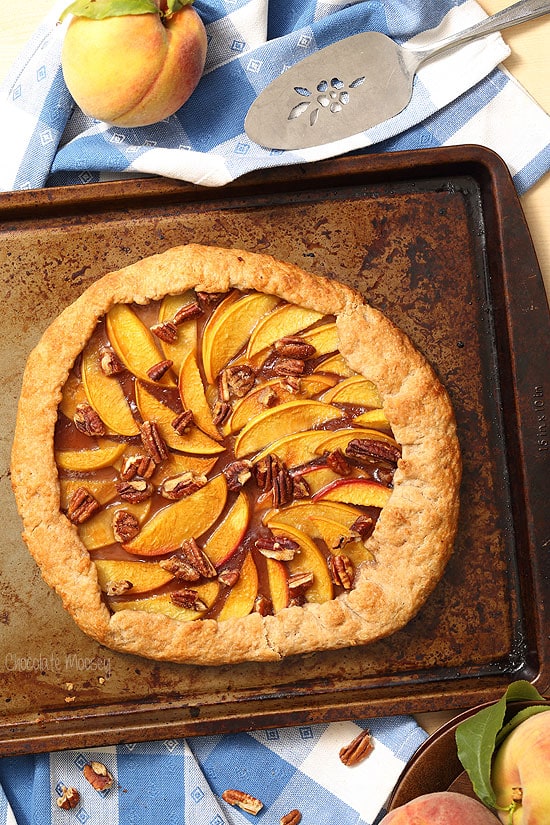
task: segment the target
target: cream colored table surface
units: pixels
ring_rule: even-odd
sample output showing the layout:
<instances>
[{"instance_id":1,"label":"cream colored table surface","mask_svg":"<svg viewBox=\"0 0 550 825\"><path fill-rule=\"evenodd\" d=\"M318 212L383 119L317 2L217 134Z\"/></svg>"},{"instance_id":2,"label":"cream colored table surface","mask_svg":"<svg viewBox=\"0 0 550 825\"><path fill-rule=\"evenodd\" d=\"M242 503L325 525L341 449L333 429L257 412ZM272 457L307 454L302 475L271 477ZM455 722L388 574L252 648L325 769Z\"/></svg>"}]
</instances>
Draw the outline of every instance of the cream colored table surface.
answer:
<instances>
[{"instance_id":1,"label":"cream colored table surface","mask_svg":"<svg viewBox=\"0 0 550 825\"><path fill-rule=\"evenodd\" d=\"M543 108L550 114L550 16L526 23L504 32L504 38L513 52L504 65L523 85ZM13 3L8 0L0 0L0 83L4 78L10 66L41 20L53 6L53 0L35 0L25 3ZM542 270L547 293L550 297L550 174L548 174L522 198L522 203ZM453 713L440 712L418 714L418 721L428 732L432 732L451 717ZM512 4L504 0L481 0L481 4L489 14Z\"/></svg>"}]
</instances>

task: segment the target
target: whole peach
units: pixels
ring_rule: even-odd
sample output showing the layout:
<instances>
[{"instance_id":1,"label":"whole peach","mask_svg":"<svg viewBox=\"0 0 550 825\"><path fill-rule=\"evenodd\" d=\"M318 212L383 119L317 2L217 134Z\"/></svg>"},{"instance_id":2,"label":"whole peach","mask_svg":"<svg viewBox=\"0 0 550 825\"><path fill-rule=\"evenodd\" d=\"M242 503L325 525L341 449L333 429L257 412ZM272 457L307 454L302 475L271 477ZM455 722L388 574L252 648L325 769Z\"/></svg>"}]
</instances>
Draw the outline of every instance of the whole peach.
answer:
<instances>
[{"instance_id":1,"label":"whole peach","mask_svg":"<svg viewBox=\"0 0 550 825\"><path fill-rule=\"evenodd\" d=\"M550 711L544 711L530 717L514 728L497 751L493 764L491 780L499 809L499 818L506 825L548 825L550 821Z\"/></svg>"},{"instance_id":2,"label":"whole peach","mask_svg":"<svg viewBox=\"0 0 550 825\"><path fill-rule=\"evenodd\" d=\"M499 821L488 809L475 799L456 793L445 791L422 795L389 813L382 821L380 825L498 825Z\"/></svg>"},{"instance_id":3,"label":"whole peach","mask_svg":"<svg viewBox=\"0 0 550 825\"><path fill-rule=\"evenodd\" d=\"M113 125L128 127L149 125L170 116L182 106L194 90L203 72L206 55L207 40L204 26L198 14L189 4L174 14L163 16L159 13L132 14L95 19L82 16L73 17L66 32L62 52L62 65L65 82L71 94L84 113Z\"/></svg>"}]
</instances>

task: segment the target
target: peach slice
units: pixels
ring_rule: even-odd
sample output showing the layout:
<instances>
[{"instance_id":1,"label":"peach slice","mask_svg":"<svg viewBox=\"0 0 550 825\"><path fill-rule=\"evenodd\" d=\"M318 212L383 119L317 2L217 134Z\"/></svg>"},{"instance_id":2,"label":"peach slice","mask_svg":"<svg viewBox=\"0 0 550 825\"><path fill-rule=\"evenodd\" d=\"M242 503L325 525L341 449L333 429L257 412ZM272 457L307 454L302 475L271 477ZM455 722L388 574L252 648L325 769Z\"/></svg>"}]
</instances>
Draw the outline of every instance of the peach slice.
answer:
<instances>
[{"instance_id":1,"label":"peach slice","mask_svg":"<svg viewBox=\"0 0 550 825\"><path fill-rule=\"evenodd\" d=\"M280 301L276 296L259 293L251 293L224 307L224 311L219 313L216 319L208 325L203 336L202 347L202 354L205 377L208 383L212 384L220 372L244 347L247 343L253 330L260 320L267 316Z\"/></svg>"},{"instance_id":2,"label":"peach slice","mask_svg":"<svg viewBox=\"0 0 550 825\"><path fill-rule=\"evenodd\" d=\"M316 366L313 372L329 373L339 375L345 378L354 376L356 374L347 363L343 356L340 354L336 354L326 359Z\"/></svg>"},{"instance_id":3,"label":"peach slice","mask_svg":"<svg viewBox=\"0 0 550 825\"><path fill-rule=\"evenodd\" d=\"M321 441L316 449L317 455L321 455L326 452L330 452L337 449L341 449L344 452L349 443L353 439L368 439L381 440L391 444L397 447L399 446L395 439L381 431L357 428L347 428L339 430L325 433L325 439Z\"/></svg>"},{"instance_id":4,"label":"peach slice","mask_svg":"<svg viewBox=\"0 0 550 825\"><path fill-rule=\"evenodd\" d=\"M305 592L306 601L320 603L331 600L333 596L333 586L325 557L311 538L298 529L287 524L271 521L270 530L277 536L287 536L298 544L299 550L291 561L286 562L291 573L313 572L313 583Z\"/></svg>"},{"instance_id":5,"label":"peach slice","mask_svg":"<svg viewBox=\"0 0 550 825\"><path fill-rule=\"evenodd\" d=\"M64 478L59 480L60 492L60 509L66 509L71 497L76 490L81 487L85 487L92 496L102 505L106 504L114 499L117 495L116 485L117 477L113 475L113 479L100 479Z\"/></svg>"},{"instance_id":6,"label":"peach slice","mask_svg":"<svg viewBox=\"0 0 550 825\"><path fill-rule=\"evenodd\" d=\"M203 546L203 550L213 564L219 569L233 554L238 548L246 532L250 516L250 506L248 498L245 493L241 492L223 520L214 531Z\"/></svg>"},{"instance_id":7,"label":"peach slice","mask_svg":"<svg viewBox=\"0 0 550 825\"><path fill-rule=\"evenodd\" d=\"M165 358L173 361L173 371L178 375L183 361L190 351L195 351L197 346L197 319L190 319L177 326L177 340L173 343L160 340L160 344ZM193 290L189 290L181 295L169 295L164 297L160 306L158 319L159 323L171 321L178 311L183 307L196 301L196 296Z\"/></svg>"},{"instance_id":8,"label":"peach slice","mask_svg":"<svg viewBox=\"0 0 550 825\"><path fill-rule=\"evenodd\" d=\"M235 457L239 458L261 450L269 444L285 436L285 434L307 431L329 421L343 417L344 413L340 410L322 402L311 400L297 400L284 403L277 407L268 410L256 416L240 431L235 441Z\"/></svg>"},{"instance_id":9,"label":"peach slice","mask_svg":"<svg viewBox=\"0 0 550 825\"><path fill-rule=\"evenodd\" d=\"M122 510L129 512L136 517L141 524L148 516L151 506L150 499L143 502L133 504L129 503L123 505L119 504L108 507L100 511L87 521L78 526L78 534L82 542L88 550L93 550L116 543L112 528L112 521L114 516L117 511Z\"/></svg>"},{"instance_id":10,"label":"peach slice","mask_svg":"<svg viewBox=\"0 0 550 825\"><path fill-rule=\"evenodd\" d=\"M173 428L172 423L176 416L175 412L156 398L141 384L136 382L135 388L136 402L139 410L144 420L151 420L156 422L161 436L170 448L194 454L211 455L219 454L225 450L224 446L215 441L195 426L191 426L188 432L181 435Z\"/></svg>"},{"instance_id":11,"label":"peach slice","mask_svg":"<svg viewBox=\"0 0 550 825\"><path fill-rule=\"evenodd\" d=\"M311 496L331 482L343 477L329 467L325 466L312 466L296 473L295 476L304 480L308 484Z\"/></svg>"},{"instance_id":12,"label":"peach slice","mask_svg":"<svg viewBox=\"0 0 550 825\"><path fill-rule=\"evenodd\" d=\"M266 557L266 565L271 601L274 614L288 606L289 598L289 591L287 574L284 564L277 560Z\"/></svg>"},{"instance_id":13,"label":"peach slice","mask_svg":"<svg viewBox=\"0 0 550 825\"><path fill-rule=\"evenodd\" d=\"M300 465L312 460L317 457L317 450L320 444L326 440L328 432L323 430L308 430L283 437L268 445L268 447L255 456L255 461L259 461L269 454L274 454L289 467Z\"/></svg>"},{"instance_id":14,"label":"peach slice","mask_svg":"<svg viewBox=\"0 0 550 825\"><path fill-rule=\"evenodd\" d=\"M382 409L371 409L357 416L353 420L354 426L358 426L380 430L387 433L391 433L391 425Z\"/></svg>"},{"instance_id":15,"label":"peach slice","mask_svg":"<svg viewBox=\"0 0 550 825\"><path fill-rule=\"evenodd\" d=\"M118 458L123 454L126 446L124 443L116 443L102 442L98 448L87 450L68 450L55 452L55 459L57 464L60 469L69 471L82 472L92 471L113 465Z\"/></svg>"},{"instance_id":16,"label":"peach slice","mask_svg":"<svg viewBox=\"0 0 550 825\"><path fill-rule=\"evenodd\" d=\"M191 538L197 538L209 529L217 520L224 508L227 495L227 484L223 474L219 474L194 493L156 512L134 539L122 546L129 553L146 556L154 556L167 553L179 548L184 540Z\"/></svg>"},{"instance_id":17,"label":"peach slice","mask_svg":"<svg viewBox=\"0 0 550 825\"><path fill-rule=\"evenodd\" d=\"M349 403L364 407L379 408L382 406L382 401L375 384L371 381L361 376L357 375L343 380L325 393L320 399L328 403Z\"/></svg>"},{"instance_id":18,"label":"peach slice","mask_svg":"<svg viewBox=\"0 0 550 825\"><path fill-rule=\"evenodd\" d=\"M126 436L134 436L139 435L139 428L135 420L121 385L115 377L108 376L102 371L100 351L102 343L98 336L92 336L82 354L82 365L81 369L83 386L89 403L105 424L112 432Z\"/></svg>"},{"instance_id":19,"label":"peach slice","mask_svg":"<svg viewBox=\"0 0 550 825\"><path fill-rule=\"evenodd\" d=\"M272 509L265 514L263 521L266 526L270 528L272 522L289 525L307 534L312 538L323 538L313 519L324 518L338 523L341 529L349 529L361 514L361 510L343 503L323 500L314 503L310 501L299 501L281 509Z\"/></svg>"},{"instance_id":20,"label":"peach slice","mask_svg":"<svg viewBox=\"0 0 550 825\"><path fill-rule=\"evenodd\" d=\"M205 396L205 391L202 379L194 352L192 350L183 361L178 381L180 397L185 410L192 410L194 422L206 435L218 441L222 438L212 418L212 412Z\"/></svg>"},{"instance_id":21,"label":"peach slice","mask_svg":"<svg viewBox=\"0 0 550 825\"><path fill-rule=\"evenodd\" d=\"M88 402L84 387L79 378L72 372L63 386L61 400L59 406L60 411L71 421L75 416L77 405Z\"/></svg>"},{"instance_id":22,"label":"peach slice","mask_svg":"<svg viewBox=\"0 0 550 825\"><path fill-rule=\"evenodd\" d=\"M179 621L193 621L198 619L206 612L177 606L170 598L169 593L136 600L109 601L109 607L116 612L127 609L154 613L161 613ZM192 589L197 591L199 599L206 605L207 609L211 607L217 597L220 585L217 581L209 581L201 585L195 586Z\"/></svg>"},{"instance_id":23,"label":"peach slice","mask_svg":"<svg viewBox=\"0 0 550 825\"><path fill-rule=\"evenodd\" d=\"M339 346L339 340L336 325L333 321L314 328L303 335L304 340L315 347L315 357L317 357L337 351Z\"/></svg>"},{"instance_id":24,"label":"peach slice","mask_svg":"<svg viewBox=\"0 0 550 825\"><path fill-rule=\"evenodd\" d=\"M151 382L146 370L163 360L163 354L157 345L155 337L133 311L125 304L115 304L108 312L106 318L106 329L111 344L119 358L129 371L142 380ZM169 370L157 383L166 386L174 385L174 378Z\"/></svg>"},{"instance_id":25,"label":"peach slice","mask_svg":"<svg viewBox=\"0 0 550 825\"><path fill-rule=\"evenodd\" d=\"M340 502L355 505L382 508L386 505L392 493L391 489L373 480L360 478L341 478L329 484L313 496L312 502L323 500Z\"/></svg>"},{"instance_id":26,"label":"peach slice","mask_svg":"<svg viewBox=\"0 0 550 825\"><path fill-rule=\"evenodd\" d=\"M251 359L274 344L278 339L286 336L293 335L305 329L323 317L321 313L315 310L311 310L292 304L284 304L277 308L256 325L249 340L246 352L246 358Z\"/></svg>"},{"instance_id":27,"label":"peach slice","mask_svg":"<svg viewBox=\"0 0 550 825\"><path fill-rule=\"evenodd\" d=\"M271 379L254 387L250 392L235 404L232 415L226 427L227 432L231 433L239 431L254 417L265 411L290 400L308 399L320 393L333 386L334 381L330 376L305 376L300 381L300 389L298 393L292 392L283 378ZM265 404L265 399L269 399L270 403Z\"/></svg>"},{"instance_id":28,"label":"peach slice","mask_svg":"<svg viewBox=\"0 0 550 825\"><path fill-rule=\"evenodd\" d=\"M258 575L256 566L249 552L245 558L241 567L239 579L230 592L218 616L218 621L223 621L232 618L238 618L246 616L252 611L258 590Z\"/></svg>"},{"instance_id":29,"label":"peach slice","mask_svg":"<svg viewBox=\"0 0 550 825\"><path fill-rule=\"evenodd\" d=\"M173 575L160 567L157 563L106 559L96 559L94 563L97 571L100 588L105 592L108 582L130 581L132 586L128 593L135 595L155 590L173 579Z\"/></svg>"}]
</instances>

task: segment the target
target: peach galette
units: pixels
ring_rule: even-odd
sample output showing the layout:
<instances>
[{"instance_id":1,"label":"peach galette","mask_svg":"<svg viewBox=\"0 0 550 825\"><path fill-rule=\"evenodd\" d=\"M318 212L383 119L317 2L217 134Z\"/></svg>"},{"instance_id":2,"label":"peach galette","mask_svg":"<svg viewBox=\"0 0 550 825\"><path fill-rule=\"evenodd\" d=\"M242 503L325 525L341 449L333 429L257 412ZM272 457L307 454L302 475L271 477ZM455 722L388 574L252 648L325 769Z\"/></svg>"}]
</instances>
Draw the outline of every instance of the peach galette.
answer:
<instances>
[{"instance_id":1,"label":"peach galette","mask_svg":"<svg viewBox=\"0 0 550 825\"><path fill-rule=\"evenodd\" d=\"M279 659L285 655L366 643L396 631L417 612L441 576L452 549L457 520L460 459L451 404L430 366L401 331L348 287L262 255L190 244L147 258L97 281L50 326L29 358L24 378L13 449L12 476L26 541L43 574L82 629L107 646L155 658L206 664Z\"/></svg>"}]
</instances>

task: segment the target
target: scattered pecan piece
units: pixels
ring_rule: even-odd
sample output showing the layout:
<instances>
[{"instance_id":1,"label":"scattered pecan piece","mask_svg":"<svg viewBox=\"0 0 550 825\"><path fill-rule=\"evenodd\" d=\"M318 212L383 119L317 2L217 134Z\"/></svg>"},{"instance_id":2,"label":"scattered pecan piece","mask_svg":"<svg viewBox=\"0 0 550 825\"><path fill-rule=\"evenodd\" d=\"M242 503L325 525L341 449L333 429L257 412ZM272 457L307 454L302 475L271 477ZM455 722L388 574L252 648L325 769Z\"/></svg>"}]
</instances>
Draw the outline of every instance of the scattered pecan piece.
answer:
<instances>
[{"instance_id":1,"label":"scattered pecan piece","mask_svg":"<svg viewBox=\"0 0 550 825\"><path fill-rule=\"evenodd\" d=\"M284 377L293 376L293 377L300 376L304 373L305 367L305 363L303 360L295 358L281 358L276 360L272 367L272 371L275 375Z\"/></svg>"},{"instance_id":2,"label":"scattered pecan piece","mask_svg":"<svg viewBox=\"0 0 550 825\"><path fill-rule=\"evenodd\" d=\"M329 570L333 583L349 591L352 588L354 576L354 568L352 562L347 556L341 554L339 555L331 555L327 562Z\"/></svg>"},{"instance_id":3,"label":"scattered pecan piece","mask_svg":"<svg viewBox=\"0 0 550 825\"><path fill-rule=\"evenodd\" d=\"M204 310L210 309L215 305L223 298L226 293L211 292L197 291L196 294L199 304Z\"/></svg>"},{"instance_id":4,"label":"scattered pecan piece","mask_svg":"<svg viewBox=\"0 0 550 825\"><path fill-rule=\"evenodd\" d=\"M383 468L379 466L374 470L374 479L380 483L386 486L390 487L393 485L393 481L395 469L395 467L388 468L388 467Z\"/></svg>"},{"instance_id":5,"label":"scattered pecan piece","mask_svg":"<svg viewBox=\"0 0 550 825\"><path fill-rule=\"evenodd\" d=\"M197 301L194 301L178 309L173 318L172 323L177 326L189 320L195 319L202 315L204 311Z\"/></svg>"},{"instance_id":6,"label":"scattered pecan piece","mask_svg":"<svg viewBox=\"0 0 550 825\"><path fill-rule=\"evenodd\" d=\"M219 378L219 391L220 399L227 402L231 396L241 398L249 392L255 384L256 376L255 370L249 364L236 364L228 367L221 371Z\"/></svg>"},{"instance_id":7,"label":"scattered pecan piece","mask_svg":"<svg viewBox=\"0 0 550 825\"><path fill-rule=\"evenodd\" d=\"M302 593L298 593L295 595L290 597L288 603L287 607L302 607L305 603L305 595Z\"/></svg>"},{"instance_id":8,"label":"scattered pecan piece","mask_svg":"<svg viewBox=\"0 0 550 825\"><path fill-rule=\"evenodd\" d=\"M305 571L292 574L288 577L288 586L291 597L296 597L299 593L300 595L312 585L314 577L312 571Z\"/></svg>"},{"instance_id":9,"label":"scattered pecan piece","mask_svg":"<svg viewBox=\"0 0 550 825\"><path fill-rule=\"evenodd\" d=\"M173 361L169 359L164 359L154 365L147 370L147 374L151 380L151 381L156 382L160 381L165 374L173 365Z\"/></svg>"},{"instance_id":10,"label":"scattered pecan piece","mask_svg":"<svg viewBox=\"0 0 550 825\"><path fill-rule=\"evenodd\" d=\"M277 537L273 535L264 535L255 540L255 546L261 554L269 558L287 561L293 559L296 553L299 548L298 544L288 537L284 536Z\"/></svg>"},{"instance_id":11,"label":"scattered pecan piece","mask_svg":"<svg viewBox=\"0 0 550 825\"><path fill-rule=\"evenodd\" d=\"M362 541L364 541L370 537L375 529L376 523L375 519L365 514L361 514L353 523L349 529L357 533L358 533Z\"/></svg>"},{"instance_id":12,"label":"scattered pecan piece","mask_svg":"<svg viewBox=\"0 0 550 825\"><path fill-rule=\"evenodd\" d=\"M352 439L348 444L345 452L349 456L359 461L364 460L380 460L385 461L391 464L396 464L401 456L400 450L392 444L386 442L373 439L359 439Z\"/></svg>"},{"instance_id":13,"label":"scattered pecan piece","mask_svg":"<svg viewBox=\"0 0 550 825\"><path fill-rule=\"evenodd\" d=\"M55 800L58 807L64 810L69 810L74 808L80 803L80 795L77 789L61 785L61 795Z\"/></svg>"},{"instance_id":14,"label":"scattered pecan piece","mask_svg":"<svg viewBox=\"0 0 550 825\"><path fill-rule=\"evenodd\" d=\"M219 571L218 576L218 581L222 584L228 587L233 587L240 578L240 571L236 569L230 569L226 568Z\"/></svg>"},{"instance_id":15,"label":"scattered pecan piece","mask_svg":"<svg viewBox=\"0 0 550 825\"><path fill-rule=\"evenodd\" d=\"M316 351L315 347L299 336L285 336L274 343L274 350L281 356L287 358L305 360L312 357Z\"/></svg>"},{"instance_id":16,"label":"scattered pecan piece","mask_svg":"<svg viewBox=\"0 0 550 825\"><path fill-rule=\"evenodd\" d=\"M125 370L125 367L120 360L112 348L106 346L100 348L99 352L100 366L101 369L105 375L110 376L119 374Z\"/></svg>"},{"instance_id":17,"label":"scattered pecan piece","mask_svg":"<svg viewBox=\"0 0 550 825\"><path fill-rule=\"evenodd\" d=\"M307 481L301 476L296 476L292 478L292 497L295 499L301 499L309 497L311 492L310 487Z\"/></svg>"},{"instance_id":18,"label":"scattered pecan piece","mask_svg":"<svg viewBox=\"0 0 550 825\"><path fill-rule=\"evenodd\" d=\"M293 498L293 481L287 469L283 466L274 478L272 489L272 502L274 507L281 507L291 502Z\"/></svg>"},{"instance_id":19,"label":"scattered pecan piece","mask_svg":"<svg viewBox=\"0 0 550 825\"><path fill-rule=\"evenodd\" d=\"M276 474L285 466L275 454L269 454L254 465L254 477L257 485L262 491L266 491L272 488Z\"/></svg>"},{"instance_id":20,"label":"scattered pecan piece","mask_svg":"<svg viewBox=\"0 0 550 825\"><path fill-rule=\"evenodd\" d=\"M263 807L263 803L258 799L243 791L234 789L228 789L222 793L222 798L229 804L240 808L246 812L256 816Z\"/></svg>"},{"instance_id":21,"label":"scattered pecan piece","mask_svg":"<svg viewBox=\"0 0 550 825\"><path fill-rule=\"evenodd\" d=\"M176 476L165 479L161 485L160 492L163 497L172 500L179 500L190 495L203 487L207 482L207 476L200 474L196 474L191 471L187 471Z\"/></svg>"},{"instance_id":22,"label":"scattered pecan piece","mask_svg":"<svg viewBox=\"0 0 550 825\"><path fill-rule=\"evenodd\" d=\"M265 616L273 614L273 608L271 600L262 594L258 594L254 601L253 608L253 612L259 613L261 616Z\"/></svg>"},{"instance_id":23,"label":"scattered pecan piece","mask_svg":"<svg viewBox=\"0 0 550 825\"><path fill-rule=\"evenodd\" d=\"M153 492L153 487L144 479L139 479L137 480L117 482L116 488L121 499L129 503L139 503L146 500L152 496Z\"/></svg>"},{"instance_id":24,"label":"scattered pecan piece","mask_svg":"<svg viewBox=\"0 0 550 825\"><path fill-rule=\"evenodd\" d=\"M175 579L189 582L198 581L201 575L197 569L181 554L175 554L170 557L159 562L160 567L173 575Z\"/></svg>"},{"instance_id":25,"label":"scattered pecan piece","mask_svg":"<svg viewBox=\"0 0 550 825\"><path fill-rule=\"evenodd\" d=\"M279 398L276 392L273 388L269 387L265 387L258 395L258 402L263 406L267 408L271 408L277 404Z\"/></svg>"},{"instance_id":26,"label":"scattered pecan piece","mask_svg":"<svg viewBox=\"0 0 550 825\"><path fill-rule=\"evenodd\" d=\"M69 501L67 512L68 519L74 524L81 524L85 522L101 508L100 504L88 490L83 486L77 488L73 493Z\"/></svg>"},{"instance_id":27,"label":"scattered pecan piece","mask_svg":"<svg viewBox=\"0 0 550 825\"><path fill-rule=\"evenodd\" d=\"M326 463L328 467L341 476L348 476L351 472L351 467L346 457L340 448L338 448L326 454Z\"/></svg>"},{"instance_id":28,"label":"scattered pecan piece","mask_svg":"<svg viewBox=\"0 0 550 825\"><path fill-rule=\"evenodd\" d=\"M83 771L84 778L93 786L95 790L100 791L108 790L114 783L113 777L104 764L96 761L92 761L84 766Z\"/></svg>"},{"instance_id":29,"label":"scattered pecan piece","mask_svg":"<svg viewBox=\"0 0 550 825\"><path fill-rule=\"evenodd\" d=\"M181 548L183 556L192 566L196 568L201 575L206 578L213 578L217 576L217 571L208 558L198 545L193 537L184 541Z\"/></svg>"},{"instance_id":30,"label":"scattered pecan piece","mask_svg":"<svg viewBox=\"0 0 550 825\"><path fill-rule=\"evenodd\" d=\"M176 432L180 435L183 435L189 431L194 421L194 418L192 410L185 410L179 414L172 420L171 425Z\"/></svg>"},{"instance_id":31,"label":"scattered pecan piece","mask_svg":"<svg viewBox=\"0 0 550 825\"><path fill-rule=\"evenodd\" d=\"M120 580L116 581L115 580L105 583L105 592L107 596L117 596L122 595L132 589L133 585L132 581L126 580Z\"/></svg>"},{"instance_id":32,"label":"scattered pecan piece","mask_svg":"<svg viewBox=\"0 0 550 825\"><path fill-rule=\"evenodd\" d=\"M76 406L75 413L73 419L76 428L85 435L92 437L101 436L106 433L106 426L95 410L87 403L81 403Z\"/></svg>"},{"instance_id":33,"label":"scattered pecan piece","mask_svg":"<svg viewBox=\"0 0 550 825\"><path fill-rule=\"evenodd\" d=\"M123 481L129 481L133 479L137 476L146 479L150 478L154 473L157 466L151 457L147 455L136 454L126 457L120 471L120 476Z\"/></svg>"},{"instance_id":34,"label":"scattered pecan piece","mask_svg":"<svg viewBox=\"0 0 550 825\"><path fill-rule=\"evenodd\" d=\"M175 343L178 337L178 331L175 322L171 321L161 323L150 326L150 331L158 338L166 343Z\"/></svg>"},{"instance_id":35,"label":"scattered pecan piece","mask_svg":"<svg viewBox=\"0 0 550 825\"><path fill-rule=\"evenodd\" d=\"M302 814L298 809L294 809L281 817L280 821L280 825L298 825L302 820Z\"/></svg>"},{"instance_id":36,"label":"scattered pecan piece","mask_svg":"<svg viewBox=\"0 0 550 825\"><path fill-rule=\"evenodd\" d=\"M190 589L186 589L182 590L176 591L170 593L170 599L176 606L197 611L203 611L207 609L207 605L200 599L197 591Z\"/></svg>"},{"instance_id":37,"label":"scattered pecan piece","mask_svg":"<svg viewBox=\"0 0 550 825\"><path fill-rule=\"evenodd\" d=\"M241 489L244 485L252 476L252 462L248 460L240 460L228 464L222 471L226 478L227 482L227 486L229 490L233 491Z\"/></svg>"},{"instance_id":38,"label":"scattered pecan piece","mask_svg":"<svg viewBox=\"0 0 550 825\"><path fill-rule=\"evenodd\" d=\"M139 427L142 442L146 451L157 465L168 457L168 449L159 431L157 423L146 419Z\"/></svg>"},{"instance_id":39,"label":"scattered pecan piece","mask_svg":"<svg viewBox=\"0 0 550 825\"><path fill-rule=\"evenodd\" d=\"M221 400L217 400L214 404L212 412L213 416L213 422L215 426L219 426L226 422L230 415L232 411L231 405L226 401Z\"/></svg>"},{"instance_id":40,"label":"scattered pecan piece","mask_svg":"<svg viewBox=\"0 0 550 825\"><path fill-rule=\"evenodd\" d=\"M374 748L374 745L370 731L365 729L347 745L340 749L339 753L339 757L343 764L347 766L353 766L367 758Z\"/></svg>"},{"instance_id":41,"label":"scattered pecan piece","mask_svg":"<svg viewBox=\"0 0 550 825\"><path fill-rule=\"evenodd\" d=\"M284 376L284 380L282 384L283 388L292 394L296 394L300 392L301 388L301 381L298 376Z\"/></svg>"},{"instance_id":42,"label":"scattered pecan piece","mask_svg":"<svg viewBox=\"0 0 550 825\"><path fill-rule=\"evenodd\" d=\"M129 541L135 537L140 531L140 525L137 517L133 514L126 510L121 509L116 511L113 517L112 524L113 534L117 542L124 543Z\"/></svg>"}]
</instances>

